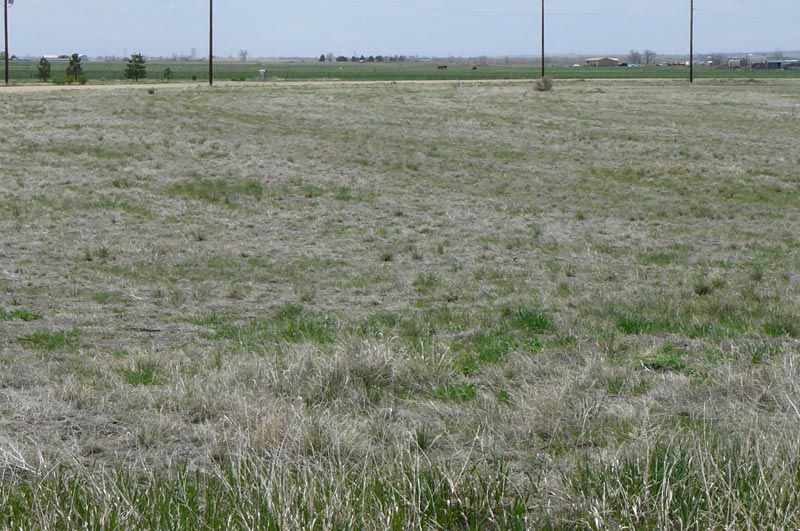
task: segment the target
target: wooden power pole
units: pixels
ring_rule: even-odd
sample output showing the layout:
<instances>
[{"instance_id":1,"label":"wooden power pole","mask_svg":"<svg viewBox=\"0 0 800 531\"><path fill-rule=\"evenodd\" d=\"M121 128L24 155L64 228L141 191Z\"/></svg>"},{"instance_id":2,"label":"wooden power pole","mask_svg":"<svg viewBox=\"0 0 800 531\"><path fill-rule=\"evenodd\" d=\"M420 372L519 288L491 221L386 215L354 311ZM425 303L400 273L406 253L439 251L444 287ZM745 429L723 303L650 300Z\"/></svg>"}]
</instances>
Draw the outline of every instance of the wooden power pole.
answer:
<instances>
[{"instance_id":1,"label":"wooden power pole","mask_svg":"<svg viewBox=\"0 0 800 531\"><path fill-rule=\"evenodd\" d=\"M692 84L694 80L694 58L693 47L694 25L694 0L690 0L690 41L689 45L690 49L689 66L689 80Z\"/></svg>"},{"instance_id":2,"label":"wooden power pole","mask_svg":"<svg viewBox=\"0 0 800 531\"><path fill-rule=\"evenodd\" d=\"M5 69L5 84L9 85L9 43L8 34L8 12L9 0L4 0L4 29ZM11 1L13 5L13 0L11 0Z\"/></svg>"},{"instance_id":3,"label":"wooden power pole","mask_svg":"<svg viewBox=\"0 0 800 531\"><path fill-rule=\"evenodd\" d=\"M209 85L213 87L213 0L209 0L209 72L208 77Z\"/></svg>"},{"instance_id":4,"label":"wooden power pole","mask_svg":"<svg viewBox=\"0 0 800 531\"><path fill-rule=\"evenodd\" d=\"M544 78L545 76L545 0L542 0L541 3L541 77Z\"/></svg>"}]
</instances>

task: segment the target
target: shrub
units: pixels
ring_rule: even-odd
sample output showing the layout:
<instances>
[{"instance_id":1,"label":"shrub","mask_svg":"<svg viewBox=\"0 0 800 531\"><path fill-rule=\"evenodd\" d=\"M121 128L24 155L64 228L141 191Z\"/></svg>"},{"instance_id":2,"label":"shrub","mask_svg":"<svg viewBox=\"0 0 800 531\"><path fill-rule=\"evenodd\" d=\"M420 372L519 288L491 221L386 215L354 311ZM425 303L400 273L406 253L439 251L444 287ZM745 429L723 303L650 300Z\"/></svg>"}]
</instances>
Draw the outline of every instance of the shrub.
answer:
<instances>
[{"instance_id":1,"label":"shrub","mask_svg":"<svg viewBox=\"0 0 800 531\"><path fill-rule=\"evenodd\" d=\"M70 77L74 80L83 75L83 70L81 62L82 59L80 55L74 52L70 57L68 65L66 71L66 75L68 78Z\"/></svg>"},{"instance_id":2,"label":"shrub","mask_svg":"<svg viewBox=\"0 0 800 531\"><path fill-rule=\"evenodd\" d=\"M553 88L553 76L545 76L540 79L537 79L534 83L534 88L536 91L543 92L551 91Z\"/></svg>"},{"instance_id":3,"label":"shrub","mask_svg":"<svg viewBox=\"0 0 800 531\"><path fill-rule=\"evenodd\" d=\"M51 76L51 64L46 58L42 57L39 62L37 66L37 76L40 81L45 82L49 80Z\"/></svg>"},{"instance_id":4,"label":"shrub","mask_svg":"<svg viewBox=\"0 0 800 531\"><path fill-rule=\"evenodd\" d=\"M135 53L130 56L124 72L124 77L127 79L132 79L138 82L139 79L143 79L147 77L146 66L146 61L141 53Z\"/></svg>"}]
</instances>

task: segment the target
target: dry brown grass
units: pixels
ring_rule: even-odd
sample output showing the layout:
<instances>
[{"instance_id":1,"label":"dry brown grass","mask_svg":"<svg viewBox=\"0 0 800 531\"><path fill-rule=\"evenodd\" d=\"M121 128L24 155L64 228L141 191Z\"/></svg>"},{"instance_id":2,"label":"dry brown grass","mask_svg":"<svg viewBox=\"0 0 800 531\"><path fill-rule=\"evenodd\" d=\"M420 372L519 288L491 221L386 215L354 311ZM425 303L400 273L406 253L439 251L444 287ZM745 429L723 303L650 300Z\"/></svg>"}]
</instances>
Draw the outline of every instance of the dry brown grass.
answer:
<instances>
[{"instance_id":1,"label":"dry brown grass","mask_svg":"<svg viewBox=\"0 0 800 531\"><path fill-rule=\"evenodd\" d=\"M548 92L552 90L554 85L554 80L552 76L545 76L540 79L534 80L534 89L539 92Z\"/></svg>"},{"instance_id":2,"label":"dry brown grass","mask_svg":"<svg viewBox=\"0 0 800 531\"><path fill-rule=\"evenodd\" d=\"M622 456L638 467L656 448L672 459L685 440L686 460L709 475L724 473L707 460L749 454L767 479L787 482L780 467L792 466L790 436L798 419L798 211L800 178L793 130L798 104L792 83L702 82L687 95L681 83L608 81L591 92L585 83L563 81L547 106L530 93L530 84L314 85L144 91L86 91L4 94L9 119L0 127L15 149L4 153L7 177L0 182L0 466L9 477L28 478L62 465L95 486L117 467L170 475L182 466L215 474L231 463L270 464L288 484L327 470L335 484L351 473L400 485L406 472L424 465L449 471L475 467L475 478L496 478L496 463L510 465L509 483L525 494L529 514L554 521L627 525L623 508L633 494L620 488ZM788 497L784 514L758 520L752 512L685 513L710 526L796 523L797 506ZM751 511L775 492L756 480L749 502L728 486L729 498ZM678 516L662 508L664 491L640 504L653 524ZM604 478L610 494L602 499L586 474ZM741 447L703 444L728 437ZM696 122L677 121L688 106ZM98 494L101 509L114 501Z\"/></svg>"}]
</instances>

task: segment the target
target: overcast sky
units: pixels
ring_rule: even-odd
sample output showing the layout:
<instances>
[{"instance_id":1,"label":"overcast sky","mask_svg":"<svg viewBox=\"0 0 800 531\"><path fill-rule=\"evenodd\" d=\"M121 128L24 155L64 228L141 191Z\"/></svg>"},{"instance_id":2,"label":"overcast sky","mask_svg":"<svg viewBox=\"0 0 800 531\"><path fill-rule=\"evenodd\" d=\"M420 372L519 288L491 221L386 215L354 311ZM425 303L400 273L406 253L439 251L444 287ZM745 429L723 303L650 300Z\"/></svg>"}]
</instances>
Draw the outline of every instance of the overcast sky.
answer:
<instances>
[{"instance_id":1,"label":"overcast sky","mask_svg":"<svg viewBox=\"0 0 800 531\"><path fill-rule=\"evenodd\" d=\"M247 49L251 56L317 56L322 53L348 54L479 55L529 55L539 53L539 0L215 0L215 55L236 55L240 49ZM9 14L12 53L19 55L41 55L79 51L93 56L140 52L150 55L188 54L194 46L200 56L207 55L208 0L16 0ZM688 36L688 0L547 0L547 53L622 54L629 50L649 48L661 53L686 53ZM696 48L698 52L800 50L800 0L696 0Z\"/></svg>"}]
</instances>

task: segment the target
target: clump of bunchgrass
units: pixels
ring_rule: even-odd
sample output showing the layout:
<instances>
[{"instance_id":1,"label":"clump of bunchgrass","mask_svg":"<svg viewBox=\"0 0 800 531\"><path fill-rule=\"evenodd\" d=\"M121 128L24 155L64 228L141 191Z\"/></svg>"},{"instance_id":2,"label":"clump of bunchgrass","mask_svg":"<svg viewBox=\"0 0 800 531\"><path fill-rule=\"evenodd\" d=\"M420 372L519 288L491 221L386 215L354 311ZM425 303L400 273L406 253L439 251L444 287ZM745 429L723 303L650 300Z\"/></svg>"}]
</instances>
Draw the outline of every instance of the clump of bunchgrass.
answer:
<instances>
[{"instance_id":1,"label":"clump of bunchgrass","mask_svg":"<svg viewBox=\"0 0 800 531\"><path fill-rule=\"evenodd\" d=\"M534 81L534 90L541 92L548 92L552 90L554 85L554 80L552 76L547 75L543 77Z\"/></svg>"}]
</instances>

